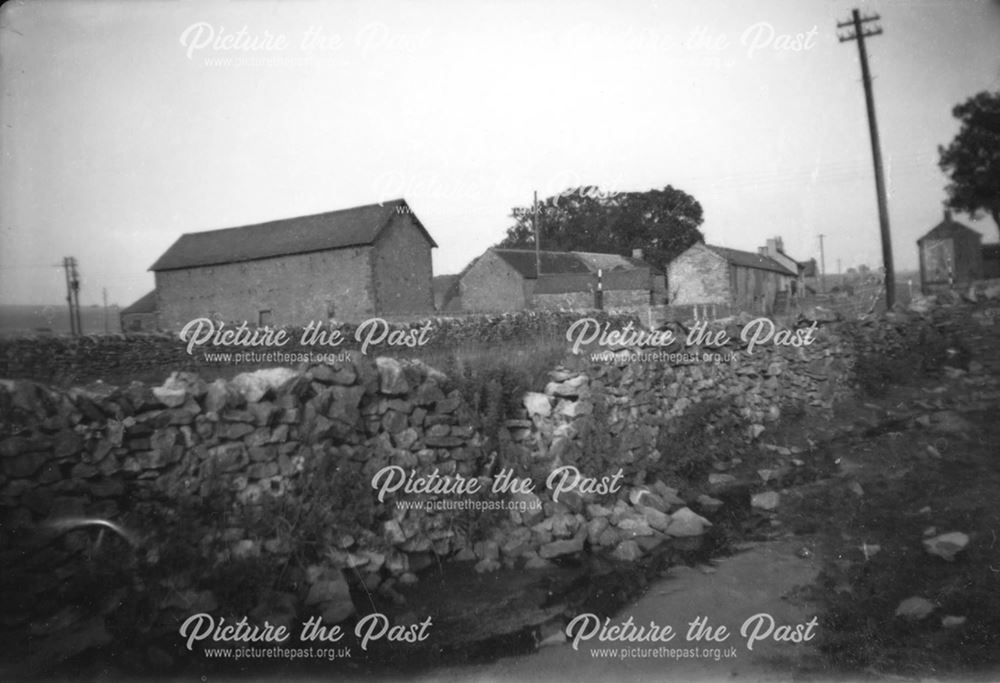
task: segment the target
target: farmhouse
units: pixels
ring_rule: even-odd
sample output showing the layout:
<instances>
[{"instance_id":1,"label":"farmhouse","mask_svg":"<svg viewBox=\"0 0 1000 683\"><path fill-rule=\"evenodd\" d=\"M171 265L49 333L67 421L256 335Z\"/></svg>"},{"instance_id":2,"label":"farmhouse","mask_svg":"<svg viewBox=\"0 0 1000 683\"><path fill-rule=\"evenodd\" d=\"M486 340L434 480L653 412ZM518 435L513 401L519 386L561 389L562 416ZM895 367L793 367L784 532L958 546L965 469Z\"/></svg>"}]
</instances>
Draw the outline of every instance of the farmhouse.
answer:
<instances>
[{"instance_id":1,"label":"farmhouse","mask_svg":"<svg viewBox=\"0 0 1000 683\"><path fill-rule=\"evenodd\" d=\"M156 292L154 289L126 308L120 311L119 315L122 332L128 333L156 331L158 329L157 312Z\"/></svg>"},{"instance_id":2,"label":"farmhouse","mask_svg":"<svg viewBox=\"0 0 1000 683\"><path fill-rule=\"evenodd\" d=\"M667 292L670 305L724 304L750 312L770 314L783 307L790 299L801 296L804 292L804 266L784 253L780 238L772 238L757 253L697 243L671 261L667 268Z\"/></svg>"},{"instance_id":3,"label":"farmhouse","mask_svg":"<svg viewBox=\"0 0 1000 683\"><path fill-rule=\"evenodd\" d=\"M422 314L433 310L431 249L438 246L404 200L400 200L240 227L184 234L150 267L155 275L159 324L166 329L177 329L194 318L207 317L233 322L244 321L260 325L294 325L316 320L358 321L373 316Z\"/></svg>"},{"instance_id":4,"label":"farmhouse","mask_svg":"<svg viewBox=\"0 0 1000 683\"><path fill-rule=\"evenodd\" d=\"M920 264L921 288L926 293L942 287L946 288L956 284L966 284L983 276L981 235L974 230L952 219L950 211L945 210L942 222L917 240Z\"/></svg>"},{"instance_id":5,"label":"farmhouse","mask_svg":"<svg viewBox=\"0 0 1000 683\"><path fill-rule=\"evenodd\" d=\"M555 310L560 309L624 308L660 303L664 294L664 277L658 270L641 259L641 252L637 251L630 257L606 253L541 251L537 256L535 250L491 248L471 262L453 282L442 303L444 311L509 311L527 309Z\"/></svg>"}]
</instances>

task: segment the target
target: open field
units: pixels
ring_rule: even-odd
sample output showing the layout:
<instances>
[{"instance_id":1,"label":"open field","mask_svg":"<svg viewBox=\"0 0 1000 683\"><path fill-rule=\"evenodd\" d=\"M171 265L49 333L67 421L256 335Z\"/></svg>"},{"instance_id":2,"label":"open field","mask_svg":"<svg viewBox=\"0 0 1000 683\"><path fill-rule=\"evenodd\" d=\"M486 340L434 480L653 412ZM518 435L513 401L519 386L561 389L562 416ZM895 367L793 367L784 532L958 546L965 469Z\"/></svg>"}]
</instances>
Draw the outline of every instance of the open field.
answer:
<instances>
[{"instance_id":1,"label":"open field","mask_svg":"<svg viewBox=\"0 0 1000 683\"><path fill-rule=\"evenodd\" d=\"M67 304L57 305L0 305L0 337L31 335L45 333L50 333L57 336L70 334L71 329ZM109 306L107 310L107 329L105 326L105 309L99 306L81 307L81 320L85 334L102 334L108 329L111 333L120 332L118 306Z\"/></svg>"}]
</instances>

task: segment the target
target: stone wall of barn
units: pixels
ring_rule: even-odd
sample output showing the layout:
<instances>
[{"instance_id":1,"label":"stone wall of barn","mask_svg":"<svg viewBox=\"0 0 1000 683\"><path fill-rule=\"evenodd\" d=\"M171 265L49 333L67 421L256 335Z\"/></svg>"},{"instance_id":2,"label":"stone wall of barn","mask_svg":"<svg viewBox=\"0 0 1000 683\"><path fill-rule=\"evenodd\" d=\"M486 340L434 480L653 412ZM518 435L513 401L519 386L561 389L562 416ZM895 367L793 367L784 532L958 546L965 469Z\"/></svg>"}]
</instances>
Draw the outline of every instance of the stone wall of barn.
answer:
<instances>
[{"instance_id":1,"label":"stone wall of barn","mask_svg":"<svg viewBox=\"0 0 1000 683\"><path fill-rule=\"evenodd\" d=\"M398 214L379 236L373 251L373 266L375 297L378 313L387 315L400 314L417 315L434 311L432 260L430 243L416 225L411 214Z\"/></svg>"},{"instance_id":2,"label":"stone wall of barn","mask_svg":"<svg viewBox=\"0 0 1000 683\"><path fill-rule=\"evenodd\" d=\"M155 272L156 288L161 327L174 332L191 320L204 317L217 318L224 321L277 326L304 324L312 320L326 321L331 318L348 321L361 320L377 313L372 273L372 247L356 247L303 254L296 254L252 261ZM429 296L430 281L425 285Z\"/></svg>"}]
</instances>

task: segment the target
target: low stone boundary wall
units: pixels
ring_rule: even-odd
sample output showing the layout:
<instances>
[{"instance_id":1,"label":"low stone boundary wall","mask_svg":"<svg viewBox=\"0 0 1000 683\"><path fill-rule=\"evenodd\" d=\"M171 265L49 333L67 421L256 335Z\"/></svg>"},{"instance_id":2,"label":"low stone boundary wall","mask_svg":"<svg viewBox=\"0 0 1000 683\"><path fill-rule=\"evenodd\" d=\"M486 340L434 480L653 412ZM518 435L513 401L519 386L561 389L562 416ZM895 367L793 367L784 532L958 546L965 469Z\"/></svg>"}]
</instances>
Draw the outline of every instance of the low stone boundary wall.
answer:
<instances>
[{"instance_id":1,"label":"low stone boundary wall","mask_svg":"<svg viewBox=\"0 0 1000 683\"><path fill-rule=\"evenodd\" d=\"M64 391L29 381L0 380L0 549L7 575L1 584L9 625L27 628L43 619L52 577L18 567L26 551L48 543L47 564L71 577L70 560L88 548L85 530L50 540L60 530L109 520L133 535L149 586L156 609L179 614L218 604L204 578L219 566L258 562L281 568L281 580L258 599L254 612L275 622L275 603L290 621L303 610L334 624L356 613L351 586L394 599L398 585L414 582L420 570L438 561L470 560L480 572L506 567L544 567L555 558L589 550L628 562L669 537L702 535L720 502L698 490L684 499L658 475L657 464L674 457L668 445L677 422L701 403L722 406L704 426L709 433L727 424L741 430L744 444L761 437L789 404L827 410L849 390L850 371L859 353L889 354L907 346L916 329L904 315L898 320L824 326L811 347L762 346L750 355L738 343L724 349L677 349L701 360L644 358L634 349L571 358L554 371L544 392L525 395L523 413L507 421L497 453L485 453L475 417L444 375L418 361L358 357L350 363L269 369L209 383L190 373L175 373L161 387L89 385ZM180 554L203 571L168 566L167 557Z\"/></svg>"},{"instance_id":2,"label":"low stone boundary wall","mask_svg":"<svg viewBox=\"0 0 1000 683\"><path fill-rule=\"evenodd\" d=\"M268 348L202 346L192 355L187 352L186 345L173 332L125 335L92 335L79 338L63 337L12 338L0 339L0 377L28 379L67 386L110 377L158 377L158 382L174 371L199 372L219 365L205 358L205 353L253 351L266 352ZM580 316L580 312L562 311L523 311L515 313L466 315L422 319L404 323L388 321L387 326L394 330L418 330L429 324L427 348L437 351L459 348L466 345L496 345L541 339L561 339L569 325ZM298 343L302 336L302 328L286 328L291 343L279 348L287 354L357 352L360 345L354 337L358 326L353 324L335 324L332 328L340 331L345 341L338 347ZM593 312L599 319L619 323L636 318L626 312L612 314ZM386 354L386 346L367 350L368 355Z\"/></svg>"}]
</instances>

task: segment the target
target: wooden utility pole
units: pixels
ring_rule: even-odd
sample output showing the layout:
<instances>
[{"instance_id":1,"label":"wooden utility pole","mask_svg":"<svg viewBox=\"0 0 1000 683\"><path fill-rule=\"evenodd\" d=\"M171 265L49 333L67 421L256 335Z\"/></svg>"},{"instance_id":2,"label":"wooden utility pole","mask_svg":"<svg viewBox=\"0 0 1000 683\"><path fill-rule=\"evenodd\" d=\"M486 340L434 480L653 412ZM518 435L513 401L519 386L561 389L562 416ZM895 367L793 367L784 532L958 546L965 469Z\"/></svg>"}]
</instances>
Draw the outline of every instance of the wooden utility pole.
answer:
<instances>
[{"instance_id":1,"label":"wooden utility pole","mask_svg":"<svg viewBox=\"0 0 1000 683\"><path fill-rule=\"evenodd\" d=\"M821 292L825 293L826 289L825 274L825 265L824 242L824 233L819 235L821 258L820 284Z\"/></svg>"},{"instance_id":2,"label":"wooden utility pole","mask_svg":"<svg viewBox=\"0 0 1000 683\"><path fill-rule=\"evenodd\" d=\"M537 189L534 193L533 203L532 224L534 235L536 270L536 278L540 278L541 274L541 268L540 245L538 221L538 206Z\"/></svg>"},{"instance_id":3,"label":"wooden utility pole","mask_svg":"<svg viewBox=\"0 0 1000 683\"><path fill-rule=\"evenodd\" d=\"M104 322L105 334L109 334L108 302L107 291L106 287L102 289L102 293L104 313Z\"/></svg>"},{"instance_id":4,"label":"wooden utility pole","mask_svg":"<svg viewBox=\"0 0 1000 683\"><path fill-rule=\"evenodd\" d=\"M68 308L71 331L71 335L75 337L79 334L77 327L73 294L73 279L71 263L72 257L64 257L62 265L65 273L67 292L66 297Z\"/></svg>"},{"instance_id":5,"label":"wooden utility pole","mask_svg":"<svg viewBox=\"0 0 1000 683\"><path fill-rule=\"evenodd\" d=\"M71 274L71 281L76 321L76 332L79 336L83 334L79 300L80 281L77 269L77 263L75 257L69 257L69 262Z\"/></svg>"},{"instance_id":6,"label":"wooden utility pole","mask_svg":"<svg viewBox=\"0 0 1000 683\"><path fill-rule=\"evenodd\" d=\"M880 20L879 15L861 17L859 10L854 8L851 21L838 22L837 29L846 28L851 29L846 34L838 36L840 42L857 41L861 65L869 125L875 177L882 247L887 309L891 308L895 300L895 284L891 240L880 145L866 48L865 38L882 34L880 25L865 29L864 24Z\"/></svg>"}]
</instances>

